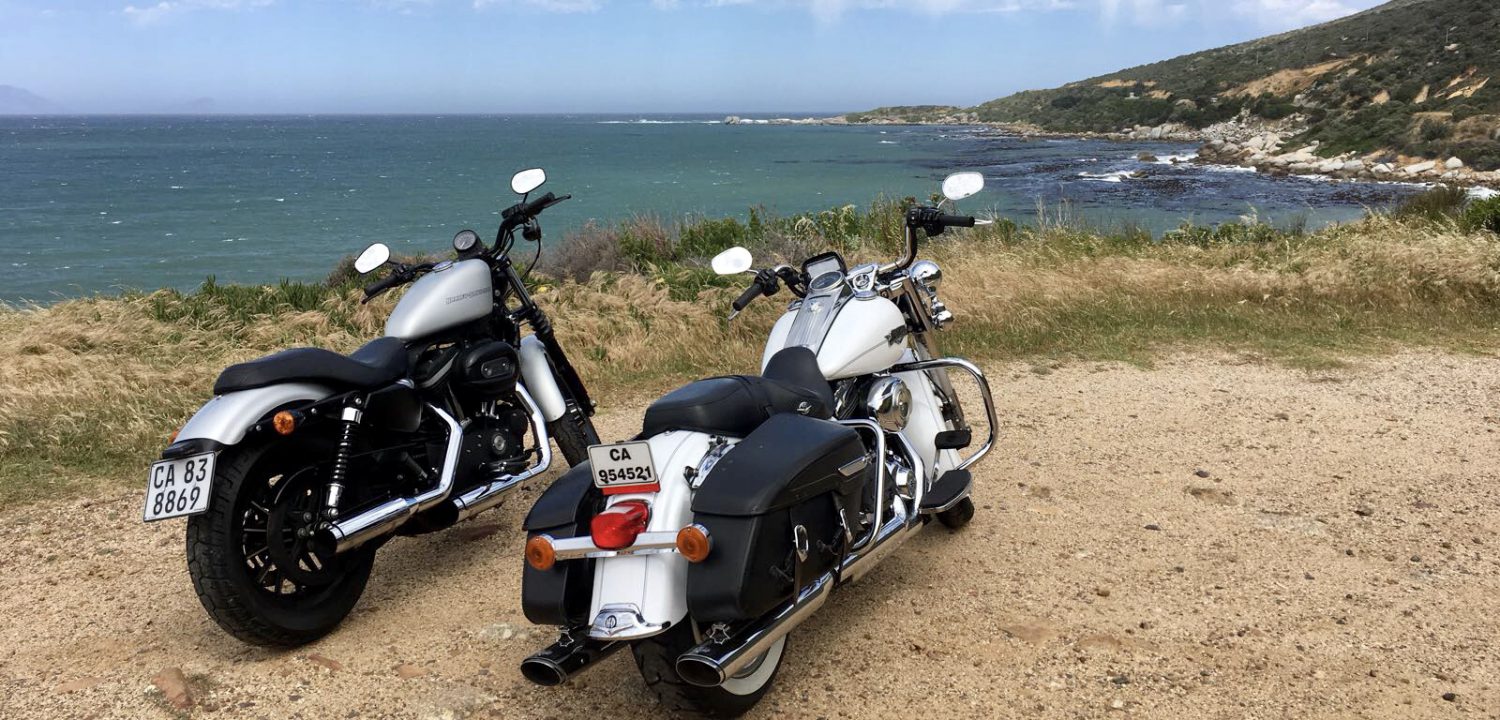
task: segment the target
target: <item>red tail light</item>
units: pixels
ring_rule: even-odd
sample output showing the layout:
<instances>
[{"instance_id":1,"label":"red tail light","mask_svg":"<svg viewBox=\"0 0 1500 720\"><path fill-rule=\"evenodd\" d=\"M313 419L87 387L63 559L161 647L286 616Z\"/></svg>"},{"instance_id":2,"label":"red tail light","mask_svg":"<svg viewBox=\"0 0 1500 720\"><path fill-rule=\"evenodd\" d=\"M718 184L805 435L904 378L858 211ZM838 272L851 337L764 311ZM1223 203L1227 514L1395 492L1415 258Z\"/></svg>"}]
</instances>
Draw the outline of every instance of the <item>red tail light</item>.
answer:
<instances>
[{"instance_id":1,"label":"red tail light","mask_svg":"<svg viewBox=\"0 0 1500 720\"><path fill-rule=\"evenodd\" d=\"M629 500L612 505L594 517L591 521L590 529L592 539L595 545L602 549L615 550L628 547L635 543L637 536L646 530L650 515L649 505L645 501L637 500Z\"/></svg>"}]
</instances>

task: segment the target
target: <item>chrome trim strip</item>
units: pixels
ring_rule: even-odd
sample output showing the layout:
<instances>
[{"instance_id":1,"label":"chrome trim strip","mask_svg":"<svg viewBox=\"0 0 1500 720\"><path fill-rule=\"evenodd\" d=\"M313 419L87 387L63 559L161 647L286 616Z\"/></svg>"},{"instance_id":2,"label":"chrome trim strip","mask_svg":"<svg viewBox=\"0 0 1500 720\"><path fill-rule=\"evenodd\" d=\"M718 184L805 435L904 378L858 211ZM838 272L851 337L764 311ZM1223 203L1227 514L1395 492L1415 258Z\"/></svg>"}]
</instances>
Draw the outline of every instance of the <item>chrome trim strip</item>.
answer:
<instances>
[{"instance_id":1,"label":"chrome trim strip","mask_svg":"<svg viewBox=\"0 0 1500 720\"><path fill-rule=\"evenodd\" d=\"M865 469L868 465L868 459L862 456L851 461L840 467L838 470L840 474L846 477L851 477Z\"/></svg>"},{"instance_id":2,"label":"chrome trim strip","mask_svg":"<svg viewBox=\"0 0 1500 720\"><path fill-rule=\"evenodd\" d=\"M600 549L589 536L555 539L551 540L557 561L591 558L599 558L667 553L676 553L676 531L658 531L656 532L644 532L637 536L637 541L629 547L613 550Z\"/></svg>"}]
</instances>

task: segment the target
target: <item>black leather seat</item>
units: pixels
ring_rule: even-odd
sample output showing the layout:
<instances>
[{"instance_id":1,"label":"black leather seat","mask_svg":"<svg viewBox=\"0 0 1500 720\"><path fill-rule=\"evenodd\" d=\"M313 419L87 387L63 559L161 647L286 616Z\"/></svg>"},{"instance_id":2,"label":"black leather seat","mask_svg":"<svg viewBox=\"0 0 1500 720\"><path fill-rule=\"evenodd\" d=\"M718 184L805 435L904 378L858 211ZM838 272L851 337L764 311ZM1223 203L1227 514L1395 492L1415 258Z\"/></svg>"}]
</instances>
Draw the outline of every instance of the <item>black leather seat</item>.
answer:
<instances>
[{"instance_id":1,"label":"black leather seat","mask_svg":"<svg viewBox=\"0 0 1500 720\"><path fill-rule=\"evenodd\" d=\"M701 380L678 389L657 400L646 411L643 424L643 437L670 430L690 430L744 437L776 413L794 413L822 419L831 419L834 405L831 386L821 375L814 352L802 347L782 349L768 361L763 376L727 376Z\"/></svg>"},{"instance_id":2,"label":"black leather seat","mask_svg":"<svg viewBox=\"0 0 1500 720\"><path fill-rule=\"evenodd\" d=\"M407 372L409 361L405 345L399 338L383 337L368 343L347 356L320 348L293 348L248 362L233 365L224 370L216 381L213 390L215 395L295 381L318 383L341 389L363 389L380 387L394 382Z\"/></svg>"}]
</instances>

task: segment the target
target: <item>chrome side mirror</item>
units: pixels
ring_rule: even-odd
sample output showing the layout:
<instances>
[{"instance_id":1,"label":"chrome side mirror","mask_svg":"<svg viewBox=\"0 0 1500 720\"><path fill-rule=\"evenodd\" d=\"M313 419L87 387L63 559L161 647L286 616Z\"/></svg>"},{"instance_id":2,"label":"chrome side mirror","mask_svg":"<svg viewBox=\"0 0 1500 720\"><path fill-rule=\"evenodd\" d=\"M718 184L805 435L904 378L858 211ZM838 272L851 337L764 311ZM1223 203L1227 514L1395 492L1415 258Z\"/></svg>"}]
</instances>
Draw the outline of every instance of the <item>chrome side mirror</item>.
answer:
<instances>
[{"instance_id":1,"label":"chrome side mirror","mask_svg":"<svg viewBox=\"0 0 1500 720\"><path fill-rule=\"evenodd\" d=\"M713 258L711 262L711 267L717 275L724 276L739 274L749 271L753 265L753 258L750 252L745 248L736 246L722 252Z\"/></svg>"},{"instance_id":2,"label":"chrome side mirror","mask_svg":"<svg viewBox=\"0 0 1500 720\"><path fill-rule=\"evenodd\" d=\"M521 195L525 195L542 186L546 180L546 174L542 168L533 168L518 172L512 177L511 186L514 193Z\"/></svg>"},{"instance_id":3,"label":"chrome side mirror","mask_svg":"<svg viewBox=\"0 0 1500 720\"><path fill-rule=\"evenodd\" d=\"M957 201L978 193L984 186L984 176L977 172L961 172L949 175L942 183L942 194L950 201Z\"/></svg>"},{"instance_id":4,"label":"chrome side mirror","mask_svg":"<svg viewBox=\"0 0 1500 720\"><path fill-rule=\"evenodd\" d=\"M355 270L361 274L366 274L382 266L388 262L391 255L390 250L384 243L375 243L366 248L356 259L354 263Z\"/></svg>"}]
</instances>

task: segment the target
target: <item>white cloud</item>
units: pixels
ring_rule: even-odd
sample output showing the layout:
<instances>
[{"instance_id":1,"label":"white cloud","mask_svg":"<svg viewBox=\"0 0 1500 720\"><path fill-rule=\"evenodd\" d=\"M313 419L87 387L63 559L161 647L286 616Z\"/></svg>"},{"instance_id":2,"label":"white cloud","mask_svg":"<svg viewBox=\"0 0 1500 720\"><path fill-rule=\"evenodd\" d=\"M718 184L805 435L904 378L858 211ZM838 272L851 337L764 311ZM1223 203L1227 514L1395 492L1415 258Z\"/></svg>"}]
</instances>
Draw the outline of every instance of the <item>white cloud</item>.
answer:
<instances>
[{"instance_id":1,"label":"white cloud","mask_svg":"<svg viewBox=\"0 0 1500 720\"><path fill-rule=\"evenodd\" d=\"M148 25L158 22L171 15L199 9L209 9L230 10L242 8L255 8L270 5L275 0L162 0L156 4L142 6L128 5L123 8L122 12L127 18L140 25Z\"/></svg>"},{"instance_id":2,"label":"white cloud","mask_svg":"<svg viewBox=\"0 0 1500 720\"><path fill-rule=\"evenodd\" d=\"M1265 30L1287 30L1340 18L1377 5L1385 0L1098 0L1101 18L1108 27L1124 23L1145 27L1174 26L1195 17L1211 23L1250 21Z\"/></svg>"},{"instance_id":3,"label":"white cloud","mask_svg":"<svg viewBox=\"0 0 1500 720\"><path fill-rule=\"evenodd\" d=\"M1288 29L1324 22L1349 15L1375 4L1370 2L1362 3L1363 8L1353 6L1341 0L1235 0L1233 7L1235 13L1252 19L1264 26Z\"/></svg>"}]
</instances>

